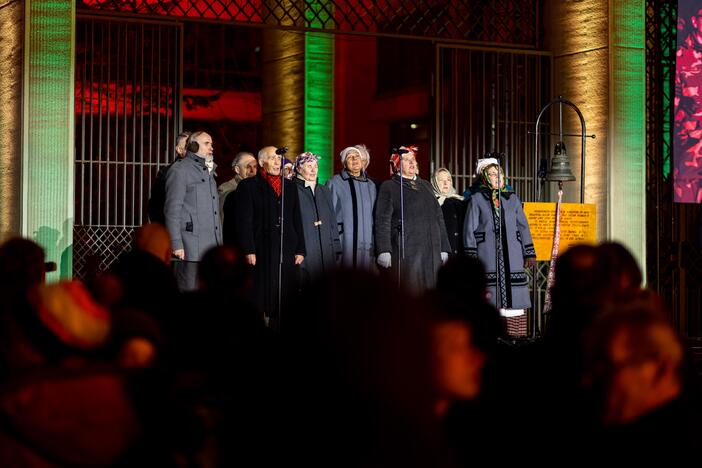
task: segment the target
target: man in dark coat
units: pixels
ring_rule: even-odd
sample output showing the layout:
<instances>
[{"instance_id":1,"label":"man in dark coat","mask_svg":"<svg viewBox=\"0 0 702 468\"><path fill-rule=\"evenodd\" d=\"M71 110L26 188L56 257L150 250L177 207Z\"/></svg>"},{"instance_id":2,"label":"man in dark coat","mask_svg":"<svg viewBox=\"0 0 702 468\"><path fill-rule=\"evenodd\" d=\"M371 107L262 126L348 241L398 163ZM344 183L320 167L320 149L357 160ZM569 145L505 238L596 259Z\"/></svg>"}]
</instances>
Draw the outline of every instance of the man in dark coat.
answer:
<instances>
[{"instance_id":1,"label":"man in dark coat","mask_svg":"<svg viewBox=\"0 0 702 468\"><path fill-rule=\"evenodd\" d=\"M166 200L165 209L166 225L171 237L173 254L176 259L175 263L176 277L179 287L182 291L195 289L196 283L197 264L204 253L212 247L222 244L222 231L217 186L214 176L213 146L211 136L204 132L196 132L189 138L186 157L175 163L168 172L166 184Z\"/></svg>"},{"instance_id":2,"label":"man in dark coat","mask_svg":"<svg viewBox=\"0 0 702 468\"><path fill-rule=\"evenodd\" d=\"M318 156L305 151L296 158L294 169L296 176L294 180L298 191L303 231L307 255L301 266L304 282L318 280L323 275L335 269L336 265L336 257L341 254L341 245L330 190L324 186L317 183L318 167Z\"/></svg>"},{"instance_id":3,"label":"man in dark coat","mask_svg":"<svg viewBox=\"0 0 702 468\"><path fill-rule=\"evenodd\" d=\"M392 154L391 163L395 175L381 185L375 212L375 242L378 264L383 268L392 268L395 273L401 262L401 285L417 294L435 286L437 273L442 263L446 261L451 248L446 232L442 211L434 196L431 185L417 176L416 147L401 147L405 154ZM402 164L402 194L404 201L404 210L402 210L400 186L400 164ZM402 241L401 228L402 211L404 211L404 242ZM404 257L401 248L404 243Z\"/></svg>"},{"instance_id":4,"label":"man in dark coat","mask_svg":"<svg viewBox=\"0 0 702 468\"><path fill-rule=\"evenodd\" d=\"M175 163L183 158L186 154L186 145L191 133L187 131L181 133L176 137L175 148L176 157L169 165L160 168L154 180L151 190L150 198L148 202L148 216L150 221L159 223L165 226L165 215L166 183L167 174L169 170Z\"/></svg>"},{"instance_id":5,"label":"man in dark coat","mask_svg":"<svg viewBox=\"0 0 702 468\"><path fill-rule=\"evenodd\" d=\"M283 236L282 297L286 298L297 289L296 280L299 265L303 262L306 251L301 221L297 189L292 181L280 178L281 164L282 160L275 147L269 146L259 150L258 159L261 169L255 177L242 180L233 194L237 219L235 230L239 248L245 254L247 263L254 266L254 277L253 298L273 327L279 329L278 290L279 284L278 279L280 260L280 231L281 201L283 205Z\"/></svg>"}]
</instances>

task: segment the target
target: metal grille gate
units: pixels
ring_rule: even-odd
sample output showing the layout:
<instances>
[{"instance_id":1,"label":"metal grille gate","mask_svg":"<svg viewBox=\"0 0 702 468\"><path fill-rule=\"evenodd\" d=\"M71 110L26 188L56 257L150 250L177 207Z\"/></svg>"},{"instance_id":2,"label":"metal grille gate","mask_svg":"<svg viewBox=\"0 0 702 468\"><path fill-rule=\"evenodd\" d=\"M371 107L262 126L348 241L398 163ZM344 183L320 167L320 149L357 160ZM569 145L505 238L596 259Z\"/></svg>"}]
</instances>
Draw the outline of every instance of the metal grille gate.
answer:
<instances>
[{"instance_id":1,"label":"metal grille gate","mask_svg":"<svg viewBox=\"0 0 702 468\"><path fill-rule=\"evenodd\" d=\"M337 32L367 33L381 35L402 35L449 40L507 44L538 48L541 38L539 22L541 8L539 0L378 0L79 0L77 9L123 14L151 15L221 21L228 21L271 26L281 26L291 29L313 29Z\"/></svg>"},{"instance_id":2,"label":"metal grille gate","mask_svg":"<svg viewBox=\"0 0 702 468\"><path fill-rule=\"evenodd\" d=\"M534 185L534 126L541 107L551 99L551 54L544 52L464 47L438 45L436 54L437 58L435 108L434 159L431 172L440 167L447 167L454 176L454 182L459 194L474 182L476 161L493 149L505 155L503 163L508 181L523 201L533 201ZM541 317L549 262L540 262L536 269L537 303L533 306L537 317ZM491 103L493 94L495 115L495 147L491 149L492 119ZM541 137L542 155L548 150L549 138ZM548 132L550 127L546 118L541 131Z\"/></svg>"},{"instance_id":3,"label":"metal grille gate","mask_svg":"<svg viewBox=\"0 0 702 468\"><path fill-rule=\"evenodd\" d=\"M95 269L106 269L122 251L128 248L133 230L147 220L146 208L152 181L159 168L172 160L174 152L174 139L180 127L182 26L174 23L136 22L78 17L76 34L76 95L75 170L74 276L81 277Z\"/></svg>"}]
</instances>

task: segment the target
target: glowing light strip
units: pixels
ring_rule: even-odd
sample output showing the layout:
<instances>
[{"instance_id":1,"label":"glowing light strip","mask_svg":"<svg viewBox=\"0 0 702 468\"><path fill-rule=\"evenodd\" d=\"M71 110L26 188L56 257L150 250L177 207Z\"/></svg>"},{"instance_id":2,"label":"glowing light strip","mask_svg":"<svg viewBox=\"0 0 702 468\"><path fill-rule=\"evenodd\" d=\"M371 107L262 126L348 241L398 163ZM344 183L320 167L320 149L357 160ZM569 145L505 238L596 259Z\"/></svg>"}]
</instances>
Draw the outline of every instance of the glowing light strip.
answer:
<instances>
[{"instance_id":1,"label":"glowing light strip","mask_svg":"<svg viewBox=\"0 0 702 468\"><path fill-rule=\"evenodd\" d=\"M38 242L45 249L48 261L55 261L59 267L57 272L46 276L51 280L70 276L72 271L72 243L74 196L74 89L75 3L61 0L25 0L25 34L23 96L22 195L22 234Z\"/></svg>"},{"instance_id":2,"label":"glowing light strip","mask_svg":"<svg viewBox=\"0 0 702 468\"><path fill-rule=\"evenodd\" d=\"M636 258L641 268L645 269L645 236L646 228L645 211L646 207L645 192L646 149L645 116L646 81L645 66L645 2L641 0L621 0L616 2L610 2L610 95L609 118L609 239L621 242L628 247Z\"/></svg>"},{"instance_id":3,"label":"glowing light strip","mask_svg":"<svg viewBox=\"0 0 702 468\"><path fill-rule=\"evenodd\" d=\"M305 89L304 112L304 149L323 156L319 163L319 180L321 184L333 175L334 127L333 115L334 111L334 88L333 84L334 60L334 39L332 34L312 32L306 32L305 37ZM330 1L321 0L307 2L306 15L311 27L321 27L323 22L333 13L333 6Z\"/></svg>"}]
</instances>

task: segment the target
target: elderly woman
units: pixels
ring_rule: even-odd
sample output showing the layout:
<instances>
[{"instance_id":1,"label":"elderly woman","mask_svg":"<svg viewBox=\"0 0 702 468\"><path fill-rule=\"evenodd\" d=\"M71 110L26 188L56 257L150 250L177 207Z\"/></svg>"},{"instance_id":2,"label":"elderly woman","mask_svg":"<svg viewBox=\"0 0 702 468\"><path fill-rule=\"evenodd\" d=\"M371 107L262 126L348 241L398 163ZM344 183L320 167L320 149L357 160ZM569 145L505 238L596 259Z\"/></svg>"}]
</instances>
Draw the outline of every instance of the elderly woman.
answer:
<instances>
[{"instance_id":1,"label":"elderly woman","mask_svg":"<svg viewBox=\"0 0 702 468\"><path fill-rule=\"evenodd\" d=\"M536 256L529 226L520 201L516 194L506 188L505 177L495 158L479 159L476 171L481 182L480 191L472 196L468 202L464 227L464 242L465 250L468 255L476 256L483 262L486 271L489 301L500 310L503 316L523 316L523 309L531 307L525 266L533 262Z\"/></svg>"},{"instance_id":2,"label":"elderly woman","mask_svg":"<svg viewBox=\"0 0 702 468\"><path fill-rule=\"evenodd\" d=\"M390 161L393 176L381 185L375 213L375 239L379 265L384 268L392 268L396 273L399 268L401 286L418 293L435 286L437 270L446 259L451 248L447 236L442 211L434 196L431 185L417 176L416 147L412 146L406 147L402 146L399 154L393 154ZM404 237L401 229L404 224ZM400 178L400 167L402 174Z\"/></svg>"},{"instance_id":3,"label":"elderly woman","mask_svg":"<svg viewBox=\"0 0 702 468\"><path fill-rule=\"evenodd\" d=\"M341 254L341 247L331 193L328 188L317 183L318 165L319 157L312 153L306 152L299 155L295 161L294 170L296 176L294 180L298 194L302 226L307 255L301 266L304 281L315 280L324 274L329 272L335 268L337 254Z\"/></svg>"},{"instance_id":4,"label":"elderly woman","mask_svg":"<svg viewBox=\"0 0 702 468\"><path fill-rule=\"evenodd\" d=\"M369 152L363 144L344 148L340 155L344 169L327 182L327 187L330 189L342 246L342 266L347 268L375 271L375 262L373 236L373 213L377 193L375 183L366 175L365 170L370 160Z\"/></svg>"},{"instance_id":5,"label":"elderly woman","mask_svg":"<svg viewBox=\"0 0 702 468\"><path fill-rule=\"evenodd\" d=\"M432 177L431 181L434 194L442 210L447 233L451 247L451 253L456 254L463 254L463 226L466 208L463 196L457 194L456 189L453 187L451 174L447 168L438 168Z\"/></svg>"}]
</instances>

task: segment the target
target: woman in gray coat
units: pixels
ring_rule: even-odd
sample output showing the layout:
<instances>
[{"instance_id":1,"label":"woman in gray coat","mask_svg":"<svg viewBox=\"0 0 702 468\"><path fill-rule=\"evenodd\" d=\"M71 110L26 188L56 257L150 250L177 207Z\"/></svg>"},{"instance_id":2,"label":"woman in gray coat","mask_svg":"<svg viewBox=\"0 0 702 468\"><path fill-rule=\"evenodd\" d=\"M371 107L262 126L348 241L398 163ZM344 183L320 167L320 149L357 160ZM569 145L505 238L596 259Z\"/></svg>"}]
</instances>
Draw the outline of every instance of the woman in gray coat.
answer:
<instances>
[{"instance_id":1,"label":"woman in gray coat","mask_svg":"<svg viewBox=\"0 0 702 468\"><path fill-rule=\"evenodd\" d=\"M349 268L375 271L375 260L373 238L373 212L376 200L376 184L364 173L370 158L368 151L363 144L345 148L340 154L343 170L327 182L327 187L330 189L342 246L342 267Z\"/></svg>"},{"instance_id":2,"label":"woman in gray coat","mask_svg":"<svg viewBox=\"0 0 702 468\"><path fill-rule=\"evenodd\" d=\"M479 258L485 266L489 298L490 302L499 309L504 316L510 316L510 310L530 308L531 304L525 267L535 261L535 251L527 220L518 196L505 188L505 177L495 158L479 159L477 170L481 183L479 192L474 194L469 200L464 225L464 244L466 253Z\"/></svg>"},{"instance_id":3,"label":"woman in gray coat","mask_svg":"<svg viewBox=\"0 0 702 468\"><path fill-rule=\"evenodd\" d=\"M341 245L330 191L324 186L317 183L318 165L318 156L308 151L299 155L294 163L295 182L298 193L300 211L307 255L301 266L304 282L313 281L336 267L336 258L341 252Z\"/></svg>"}]
</instances>

